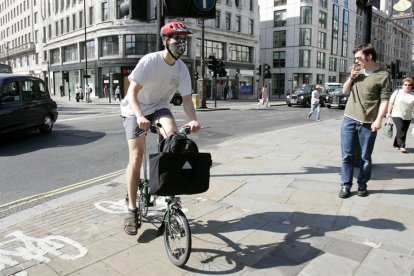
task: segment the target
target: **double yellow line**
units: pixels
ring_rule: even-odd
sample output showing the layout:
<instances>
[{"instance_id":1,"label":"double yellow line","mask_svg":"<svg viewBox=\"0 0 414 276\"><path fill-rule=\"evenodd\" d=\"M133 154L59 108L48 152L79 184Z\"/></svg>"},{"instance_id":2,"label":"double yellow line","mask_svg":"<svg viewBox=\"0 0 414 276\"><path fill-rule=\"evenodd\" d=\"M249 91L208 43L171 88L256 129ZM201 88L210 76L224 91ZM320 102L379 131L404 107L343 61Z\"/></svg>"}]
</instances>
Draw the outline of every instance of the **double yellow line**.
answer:
<instances>
[{"instance_id":1,"label":"double yellow line","mask_svg":"<svg viewBox=\"0 0 414 276\"><path fill-rule=\"evenodd\" d=\"M76 189L86 186L94 184L101 181L119 176L125 173L125 169L120 170L100 176L87 180L76 183L54 190L34 195L14 201L0 206L0 212L26 204L38 200L57 195Z\"/></svg>"}]
</instances>

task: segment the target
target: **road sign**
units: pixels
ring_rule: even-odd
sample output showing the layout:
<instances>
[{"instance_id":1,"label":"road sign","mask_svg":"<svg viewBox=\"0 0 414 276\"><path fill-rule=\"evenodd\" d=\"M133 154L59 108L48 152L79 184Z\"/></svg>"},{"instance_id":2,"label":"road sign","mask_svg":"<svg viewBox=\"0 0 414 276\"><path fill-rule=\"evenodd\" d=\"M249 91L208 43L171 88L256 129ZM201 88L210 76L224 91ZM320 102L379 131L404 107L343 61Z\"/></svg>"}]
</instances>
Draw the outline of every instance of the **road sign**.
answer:
<instances>
[{"instance_id":1,"label":"road sign","mask_svg":"<svg viewBox=\"0 0 414 276\"><path fill-rule=\"evenodd\" d=\"M193 3L196 8L201 11L206 12L210 10L215 7L216 1L217 0L193 0Z\"/></svg>"},{"instance_id":2,"label":"road sign","mask_svg":"<svg viewBox=\"0 0 414 276\"><path fill-rule=\"evenodd\" d=\"M83 75L83 78L91 78L91 75Z\"/></svg>"}]
</instances>

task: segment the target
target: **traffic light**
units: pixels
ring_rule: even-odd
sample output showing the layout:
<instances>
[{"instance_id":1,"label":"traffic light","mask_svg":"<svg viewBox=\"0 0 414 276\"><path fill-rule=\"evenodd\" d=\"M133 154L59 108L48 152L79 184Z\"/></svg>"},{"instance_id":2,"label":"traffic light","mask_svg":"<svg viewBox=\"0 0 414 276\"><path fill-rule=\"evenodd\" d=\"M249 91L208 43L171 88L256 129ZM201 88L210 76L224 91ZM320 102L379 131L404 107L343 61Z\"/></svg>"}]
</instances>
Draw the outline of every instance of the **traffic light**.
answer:
<instances>
[{"instance_id":1,"label":"traffic light","mask_svg":"<svg viewBox=\"0 0 414 276\"><path fill-rule=\"evenodd\" d=\"M265 79L269 79L271 78L270 65L266 64L264 64L264 77Z\"/></svg>"},{"instance_id":2,"label":"traffic light","mask_svg":"<svg viewBox=\"0 0 414 276\"><path fill-rule=\"evenodd\" d=\"M257 75L260 76L262 75L262 65L258 65L260 66L256 69L257 71Z\"/></svg>"},{"instance_id":3,"label":"traffic light","mask_svg":"<svg viewBox=\"0 0 414 276\"><path fill-rule=\"evenodd\" d=\"M164 17L195 18L214 19L216 16L216 0L202 0L204 1L196 0L163 0L163 13Z\"/></svg>"},{"instance_id":4,"label":"traffic light","mask_svg":"<svg viewBox=\"0 0 414 276\"><path fill-rule=\"evenodd\" d=\"M225 64L221 61L219 61L217 67L217 73L219 77L226 77L227 75L227 71L225 69Z\"/></svg>"},{"instance_id":5,"label":"traffic light","mask_svg":"<svg viewBox=\"0 0 414 276\"><path fill-rule=\"evenodd\" d=\"M63 80L66 80L64 81L69 82L69 72L64 72L66 71L62 72L62 76Z\"/></svg>"},{"instance_id":6,"label":"traffic light","mask_svg":"<svg viewBox=\"0 0 414 276\"><path fill-rule=\"evenodd\" d=\"M150 0L128 0L128 1L121 3L120 8L119 6L120 11L120 15L121 17L128 16L129 19L137 20L142 21L149 21L150 17L149 14L149 8L150 6L148 2Z\"/></svg>"},{"instance_id":7,"label":"traffic light","mask_svg":"<svg viewBox=\"0 0 414 276\"><path fill-rule=\"evenodd\" d=\"M212 71L213 73L213 77L216 77L217 75L217 67L218 63L216 57L212 55L210 55L209 58L210 59L208 63L208 69Z\"/></svg>"},{"instance_id":8,"label":"traffic light","mask_svg":"<svg viewBox=\"0 0 414 276\"><path fill-rule=\"evenodd\" d=\"M197 80L199 79L199 75L198 71L195 71L194 74L194 79Z\"/></svg>"}]
</instances>

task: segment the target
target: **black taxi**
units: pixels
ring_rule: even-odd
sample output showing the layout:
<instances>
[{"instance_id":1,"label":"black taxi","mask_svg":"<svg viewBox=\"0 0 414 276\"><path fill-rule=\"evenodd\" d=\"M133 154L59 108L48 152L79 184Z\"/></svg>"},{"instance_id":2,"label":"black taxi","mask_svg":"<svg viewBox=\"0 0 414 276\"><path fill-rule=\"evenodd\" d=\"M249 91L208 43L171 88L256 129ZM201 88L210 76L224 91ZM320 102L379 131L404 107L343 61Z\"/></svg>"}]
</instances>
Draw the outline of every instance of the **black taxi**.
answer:
<instances>
[{"instance_id":1,"label":"black taxi","mask_svg":"<svg viewBox=\"0 0 414 276\"><path fill-rule=\"evenodd\" d=\"M42 133L47 134L51 132L54 122L58 119L57 104L50 97L49 91L45 83L42 79L35 77L23 75L7 74L0 73L0 134L15 132L20 130L33 129L37 129Z\"/></svg>"}]
</instances>

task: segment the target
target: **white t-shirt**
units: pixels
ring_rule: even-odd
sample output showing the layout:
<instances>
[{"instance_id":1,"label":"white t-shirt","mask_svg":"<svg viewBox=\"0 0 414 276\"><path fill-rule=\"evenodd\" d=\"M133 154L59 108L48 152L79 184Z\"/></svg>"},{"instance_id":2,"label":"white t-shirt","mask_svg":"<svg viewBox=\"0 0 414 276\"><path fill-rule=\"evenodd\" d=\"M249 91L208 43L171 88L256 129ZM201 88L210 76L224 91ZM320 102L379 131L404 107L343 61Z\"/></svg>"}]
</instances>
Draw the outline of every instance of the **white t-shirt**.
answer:
<instances>
[{"instance_id":1,"label":"white t-shirt","mask_svg":"<svg viewBox=\"0 0 414 276\"><path fill-rule=\"evenodd\" d=\"M134 81L142 86L142 90L138 94L138 101L141 109L144 115L148 115L153 113L157 110L164 108L170 108L170 102L176 91L182 96L191 95L191 84L190 75L187 67L182 60L177 60L173 66L169 65L164 61L161 51L145 55L139 62L128 78L130 81ZM136 116L133 110L128 103L128 97L125 97L121 103L121 114L125 117L131 117Z\"/></svg>"},{"instance_id":2,"label":"white t-shirt","mask_svg":"<svg viewBox=\"0 0 414 276\"><path fill-rule=\"evenodd\" d=\"M391 117L398 117L403 119L404 120L410 120L412 119L412 115L414 104L414 96L397 90L391 95L390 99L390 103L393 103L392 111L391 112Z\"/></svg>"},{"instance_id":3,"label":"white t-shirt","mask_svg":"<svg viewBox=\"0 0 414 276\"><path fill-rule=\"evenodd\" d=\"M319 104L320 100L320 92L319 94L318 90L313 90L311 96L311 104Z\"/></svg>"}]
</instances>

